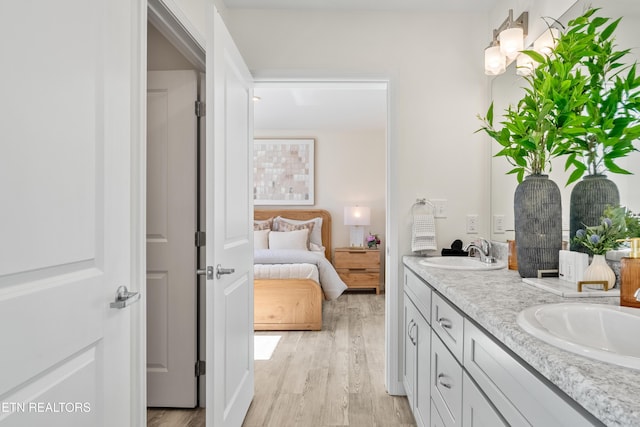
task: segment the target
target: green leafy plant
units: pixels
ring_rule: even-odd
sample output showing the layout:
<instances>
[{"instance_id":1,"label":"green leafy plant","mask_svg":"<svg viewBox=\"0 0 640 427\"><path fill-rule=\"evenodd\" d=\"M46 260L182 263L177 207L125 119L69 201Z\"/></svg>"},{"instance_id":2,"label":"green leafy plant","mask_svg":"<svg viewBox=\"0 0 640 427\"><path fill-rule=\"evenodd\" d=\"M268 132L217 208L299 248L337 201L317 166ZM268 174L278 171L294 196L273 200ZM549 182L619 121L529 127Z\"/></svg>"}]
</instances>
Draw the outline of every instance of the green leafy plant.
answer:
<instances>
[{"instance_id":1,"label":"green leafy plant","mask_svg":"<svg viewBox=\"0 0 640 427\"><path fill-rule=\"evenodd\" d=\"M562 153L560 145L563 127L575 125L571 120L575 116L572 112L573 104L584 103L584 93L585 79L581 72L531 50L522 51L539 64L531 74L525 77L524 97L514 106L508 107L501 122L502 128L498 130L494 125L494 104L491 104L485 116L478 116L484 125L477 131L484 131L501 145L501 149L495 156L504 156L515 167L507 174L516 174L519 183L526 174L540 175L551 169L550 159Z\"/></svg>"},{"instance_id":2,"label":"green leafy plant","mask_svg":"<svg viewBox=\"0 0 640 427\"><path fill-rule=\"evenodd\" d=\"M621 229L624 228L624 223L616 222L609 218L604 217L600 225L594 226L588 226L583 229L578 229L573 242L588 248L589 252L595 255L603 255L608 251L615 249L621 245L617 240L622 233Z\"/></svg>"},{"instance_id":3,"label":"green leafy plant","mask_svg":"<svg viewBox=\"0 0 640 427\"><path fill-rule=\"evenodd\" d=\"M607 170L614 173L630 174L615 162L636 150L633 144L640 136L640 77L636 76L636 64L626 65L620 61L631 51L615 49L613 34L621 20L593 16L599 9L590 8L581 16L569 22L566 30L559 35L555 49L547 56L528 49L522 52L532 58L537 65L531 75L525 77L524 97L514 106L505 110L500 129L494 126L493 102L484 116L478 116L484 125L477 131L484 131L501 145L501 150L494 156L504 156L515 167L507 173L516 175L520 183L525 174L541 174L550 170L550 158L567 155L565 169L574 168L566 184L576 181L586 173L600 174Z\"/></svg>"},{"instance_id":4,"label":"green leafy plant","mask_svg":"<svg viewBox=\"0 0 640 427\"><path fill-rule=\"evenodd\" d=\"M569 22L567 30L560 35L552 55L546 58L546 67L562 67L572 70L573 75L582 82L579 95L571 87L553 94L556 107L563 110L558 117L560 139L556 153L568 156L564 168L573 170L568 180L569 184L581 178L585 173L595 175L602 174L607 171L620 174L631 174L616 163L621 158L635 151L634 143L640 136L640 77L636 75L636 62L626 65L623 60L630 53L630 49L618 50L615 44L614 33L622 18L613 21L609 18L596 16L597 9L591 8L581 16Z\"/></svg>"},{"instance_id":5,"label":"green leafy plant","mask_svg":"<svg viewBox=\"0 0 640 427\"><path fill-rule=\"evenodd\" d=\"M604 255L607 251L619 248L622 245L620 241L632 237L640 237L640 224L631 211L624 207L620 206L607 206L604 211L599 224L594 226L585 226L577 231L572 243L581 245L588 249L593 255Z\"/></svg>"}]
</instances>

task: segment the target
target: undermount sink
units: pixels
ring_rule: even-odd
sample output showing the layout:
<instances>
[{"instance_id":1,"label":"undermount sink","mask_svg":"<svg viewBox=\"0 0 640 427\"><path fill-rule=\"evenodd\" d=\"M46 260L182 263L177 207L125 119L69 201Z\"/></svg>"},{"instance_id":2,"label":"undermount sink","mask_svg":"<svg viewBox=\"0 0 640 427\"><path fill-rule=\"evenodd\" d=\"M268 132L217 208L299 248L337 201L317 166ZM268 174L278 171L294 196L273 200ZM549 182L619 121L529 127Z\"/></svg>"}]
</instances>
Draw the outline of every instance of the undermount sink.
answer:
<instances>
[{"instance_id":1,"label":"undermount sink","mask_svg":"<svg viewBox=\"0 0 640 427\"><path fill-rule=\"evenodd\" d=\"M482 262L476 257L462 257L454 256L450 257L426 257L418 262L424 266L455 270L495 270L505 268L506 264L502 262L493 263L489 264Z\"/></svg>"},{"instance_id":2,"label":"undermount sink","mask_svg":"<svg viewBox=\"0 0 640 427\"><path fill-rule=\"evenodd\" d=\"M518 314L517 323L528 333L550 344L571 352L602 361L640 370L640 342L637 338L640 328L640 309L600 304L578 303L560 303L529 307Z\"/></svg>"}]
</instances>

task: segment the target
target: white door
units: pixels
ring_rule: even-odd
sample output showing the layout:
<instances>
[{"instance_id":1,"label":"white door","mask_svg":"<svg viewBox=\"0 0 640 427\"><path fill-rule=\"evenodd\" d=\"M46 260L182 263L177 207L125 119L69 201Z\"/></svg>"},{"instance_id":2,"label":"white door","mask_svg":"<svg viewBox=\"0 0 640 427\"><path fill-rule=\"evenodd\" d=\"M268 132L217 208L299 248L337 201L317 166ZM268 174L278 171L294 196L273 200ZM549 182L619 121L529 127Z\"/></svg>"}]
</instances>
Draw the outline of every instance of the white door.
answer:
<instances>
[{"instance_id":1,"label":"white door","mask_svg":"<svg viewBox=\"0 0 640 427\"><path fill-rule=\"evenodd\" d=\"M188 70L174 71L150 71L147 75L147 407L195 407L197 403L197 383L195 373L197 345L196 331L197 311L196 287L197 251L194 241L197 224L196 165L197 123L195 108L198 93L197 72Z\"/></svg>"},{"instance_id":2,"label":"white door","mask_svg":"<svg viewBox=\"0 0 640 427\"><path fill-rule=\"evenodd\" d=\"M207 230L206 265L213 270L212 278L207 277L206 316L207 337L206 344L207 363L206 390L207 411L206 426L241 426L253 396L253 274L252 179L252 78L213 4L209 2L207 11L208 27L207 40L207 70L206 97L208 104L206 117L207 139L206 162L206 226ZM216 276L218 266L222 269L234 269L233 273Z\"/></svg>"},{"instance_id":3,"label":"white door","mask_svg":"<svg viewBox=\"0 0 640 427\"><path fill-rule=\"evenodd\" d=\"M139 303L120 309L110 307L121 284L135 291L141 283L133 283L132 246L132 136L137 134L136 84L140 72L137 52L141 38L140 3L127 0L62 0L53 2L3 2L0 13L0 53L4 65L0 82L0 189L2 204L0 219L0 426L128 426L132 419L132 402L140 398L132 391L131 322L144 306Z\"/></svg>"}]
</instances>

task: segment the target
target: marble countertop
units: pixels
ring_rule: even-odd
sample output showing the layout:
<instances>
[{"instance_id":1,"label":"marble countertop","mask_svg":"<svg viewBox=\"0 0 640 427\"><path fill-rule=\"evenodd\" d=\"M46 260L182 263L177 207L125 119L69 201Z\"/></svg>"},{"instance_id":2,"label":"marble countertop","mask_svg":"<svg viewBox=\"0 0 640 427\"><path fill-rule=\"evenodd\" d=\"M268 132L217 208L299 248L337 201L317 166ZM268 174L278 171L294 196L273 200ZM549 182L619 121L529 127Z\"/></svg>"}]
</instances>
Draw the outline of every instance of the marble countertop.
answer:
<instances>
[{"instance_id":1,"label":"marble countertop","mask_svg":"<svg viewBox=\"0 0 640 427\"><path fill-rule=\"evenodd\" d=\"M403 263L450 301L469 317L475 321L528 364L600 420L607 426L640 426L640 371L590 359L549 345L522 330L515 321L520 310L534 305L563 302L583 302L619 305L619 297L569 298L564 298L522 283L519 273L507 269L490 271L466 271L431 268L419 264L420 256L404 256ZM629 339L640 339L640 331L629 330Z\"/></svg>"}]
</instances>

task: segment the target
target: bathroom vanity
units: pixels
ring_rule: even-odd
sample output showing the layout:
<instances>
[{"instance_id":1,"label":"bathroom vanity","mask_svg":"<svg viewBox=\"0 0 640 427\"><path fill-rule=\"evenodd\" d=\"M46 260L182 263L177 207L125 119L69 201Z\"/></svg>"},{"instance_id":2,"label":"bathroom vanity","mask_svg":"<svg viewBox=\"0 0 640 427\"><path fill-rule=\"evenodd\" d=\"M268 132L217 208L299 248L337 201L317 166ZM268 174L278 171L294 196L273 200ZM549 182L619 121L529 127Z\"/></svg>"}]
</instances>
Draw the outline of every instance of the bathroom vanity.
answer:
<instances>
[{"instance_id":1,"label":"bathroom vanity","mask_svg":"<svg viewBox=\"0 0 640 427\"><path fill-rule=\"evenodd\" d=\"M507 270L479 271L449 270L425 266L420 257L408 256L404 258L404 336L403 383L418 426L521 426L640 426L640 371L595 360L559 349L532 336L518 326L515 319L523 309L536 305L564 302L574 302L618 305L619 297L579 298L565 298L525 285L516 271ZM638 331L629 331L630 340L640 337Z\"/></svg>"}]
</instances>

